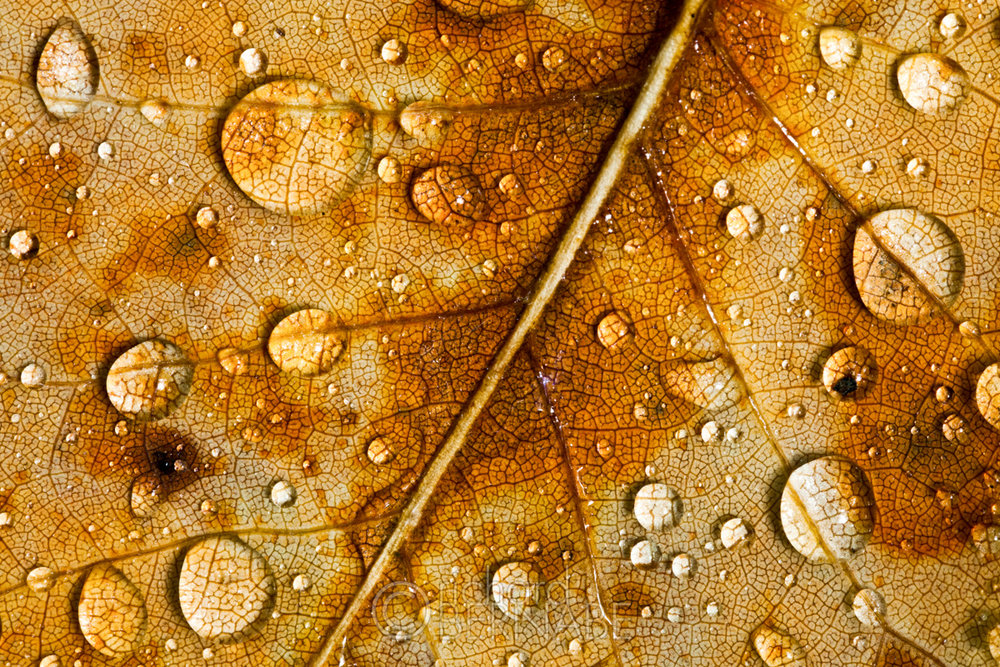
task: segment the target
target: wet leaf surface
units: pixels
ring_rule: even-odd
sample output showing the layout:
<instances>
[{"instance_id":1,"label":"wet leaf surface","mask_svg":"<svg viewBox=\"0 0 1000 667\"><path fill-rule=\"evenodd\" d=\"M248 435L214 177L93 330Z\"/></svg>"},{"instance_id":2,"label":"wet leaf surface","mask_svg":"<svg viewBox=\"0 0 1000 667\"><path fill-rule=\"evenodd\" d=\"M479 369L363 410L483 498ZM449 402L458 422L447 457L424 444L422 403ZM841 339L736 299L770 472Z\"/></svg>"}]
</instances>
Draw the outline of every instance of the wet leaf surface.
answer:
<instances>
[{"instance_id":1,"label":"wet leaf surface","mask_svg":"<svg viewBox=\"0 0 1000 667\"><path fill-rule=\"evenodd\" d=\"M0 17L0 171L0 216L6 253L0 264L0 654L7 665L83 665L992 665L1000 654L1000 509L997 257L997 9L984 6L735 0L709 2L458 0L369 3L17 2Z\"/></svg>"}]
</instances>

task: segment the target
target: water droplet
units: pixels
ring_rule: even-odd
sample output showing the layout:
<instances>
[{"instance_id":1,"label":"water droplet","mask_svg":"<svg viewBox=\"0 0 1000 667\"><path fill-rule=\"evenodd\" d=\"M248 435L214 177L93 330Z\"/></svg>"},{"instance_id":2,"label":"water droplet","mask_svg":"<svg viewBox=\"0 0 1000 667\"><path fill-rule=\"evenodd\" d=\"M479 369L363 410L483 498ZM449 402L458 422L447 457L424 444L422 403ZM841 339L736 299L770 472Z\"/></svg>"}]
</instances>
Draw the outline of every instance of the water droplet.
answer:
<instances>
[{"instance_id":1,"label":"water droplet","mask_svg":"<svg viewBox=\"0 0 1000 667\"><path fill-rule=\"evenodd\" d=\"M948 114L962 104L972 89L969 77L962 67L955 61L942 55L929 53L918 53L902 57L896 71L896 77L899 88L904 98L909 105L922 113L939 116Z\"/></svg>"},{"instance_id":2,"label":"water droplet","mask_svg":"<svg viewBox=\"0 0 1000 667\"><path fill-rule=\"evenodd\" d=\"M397 39L393 38L385 42L382 46L380 52L381 57L387 64L396 65L402 64L405 60L407 55L407 50L405 45Z\"/></svg>"},{"instance_id":3,"label":"water droplet","mask_svg":"<svg viewBox=\"0 0 1000 667\"><path fill-rule=\"evenodd\" d=\"M527 665L526 657L519 653L520 652L516 652L511 654L508 658L506 663L507 667L526 667Z\"/></svg>"},{"instance_id":4,"label":"water droplet","mask_svg":"<svg viewBox=\"0 0 1000 667\"><path fill-rule=\"evenodd\" d=\"M996 624L989 632L987 638L989 651L992 657L998 662L1000 662L1000 624Z\"/></svg>"},{"instance_id":5,"label":"water droplet","mask_svg":"<svg viewBox=\"0 0 1000 667\"><path fill-rule=\"evenodd\" d=\"M877 317L901 325L913 324L924 320L936 311L938 302L948 307L955 302L963 286L965 268L964 255L960 242L946 225L935 217L913 209L892 209L875 214L856 233L853 254L854 277L859 292L866 307Z\"/></svg>"},{"instance_id":6,"label":"water droplet","mask_svg":"<svg viewBox=\"0 0 1000 667\"><path fill-rule=\"evenodd\" d=\"M380 179L385 183L389 184L399 182L402 177L402 169L399 160L391 156L385 156L379 162L377 168L377 172Z\"/></svg>"},{"instance_id":7,"label":"water droplet","mask_svg":"<svg viewBox=\"0 0 1000 667\"><path fill-rule=\"evenodd\" d=\"M366 452L369 460L378 465L386 465L394 459L395 453L386 440L381 437L376 437L369 442Z\"/></svg>"},{"instance_id":8,"label":"water droplet","mask_svg":"<svg viewBox=\"0 0 1000 667\"><path fill-rule=\"evenodd\" d=\"M181 350L171 343L155 339L142 342L125 351L113 362L106 379L106 388L110 401L119 412L138 418L155 420L165 417L181 405L190 390L195 368Z\"/></svg>"},{"instance_id":9,"label":"water droplet","mask_svg":"<svg viewBox=\"0 0 1000 667\"><path fill-rule=\"evenodd\" d=\"M221 137L222 152L227 169L240 189L260 205L277 212L301 214L321 212L328 209L348 193L361 178L368 159L368 134L366 114L359 107L321 83L298 79L285 79L264 83L237 102L225 119Z\"/></svg>"},{"instance_id":10,"label":"water droplet","mask_svg":"<svg viewBox=\"0 0 1000 667\"><path fill-rule=\"evenodd\" d=\"M909 177L916 179L923 178L927 173L929 166L927 161L921 158L911 158L906 165L906 170Z\"/></svg>"},{"instance_id":11,"label":"water droplet","mask_svg":"<svg viewBox=\"0 0 1000 667\"><path fill-rule=\"evenodd\" d=\"M162 486L157 476L153 474L146 474L138 477L133 481L130 490L130 507L134 516L141 519L150 517L153 513L156 506L162 499Z\"/></svg>"},{"instance_id":12,"label":"water droplet","mask_svg":"<svg viewBox=\"0 0 1000 667\"><path fill-rule=\"evenodd\" d=\"M237 21L233 23L231 30L234 37L241 37L246 34L247 28L245 22L241 21Z\"/></svg>"},{"instance_id":13,"label":"water droplet","mask_svg":"<svg viewBox=\"0 0 1000 667\"><path fill-rule=\"evenodd\" d=\"M631 335L630 328L626 320L616 311L611 311L603 316L598 323L596 329L596 335L600 344L607 349L612 350L616 349L628 340Z\"/></svg>"},{"instance_id":14,"label":"water droplet","mask_svg":"<svg viewBox=\"0 0 1000 667\"><path fill-rule=\"evenodd\" d=\"M824 365L822 379L827 391L836 399L855 399L863 396L874 383L876 378L876 367L873 356L864 348L855 346L849 346L838 350L831 355Z\"/></svg>"},{"instance_id":15,"label":"water droplet","mask_svg":"<svg viewBox=\"0 0 1000 667\"><path fill-rule=\"evenodd\" d=\"M878 592L872 589L863 589L858 591L853 600L852 607L854 613L857 619L864 625L874 627L882 625L886 612L886 604L883 596Z\"/></svg>"},{"instance_id":16,"label":"water droplet","mask_svg":"<svg viewBox=\"0 0 1000 667\"><path fill-rule=\"evenodd\" d=\"M60 658L54 654L43 656L39 662L39 667L61 667L62 664Z\"/></svg>"},{"instance_id":17,"label":"water droplet","mask_svg":"<svg viewBox=\"0 0 1000 667\"><path fill-rule=\"evenodd\" d=\"M733 194L733 188L729 181L725 179L719 179L713 186L713 196L716 201L723 204L727 203L730 198Z\"/></svg>"},{"instance_id":18,"label":"water droplet","mask_svg":"<svg viewBox=\"0 0 1000 667\"><path fill-rule=\"evenodd\" d=\"M139 110L142 116L149 122L155 126L161 128L165 126L170 112L170 108L167 103L161 100L152 99L154 100L146 100L141 103Z\"/></svg>"},{"instance_id":19,"label":"water droplet","mask_svg":"<svg viewBox=\"0 0 1000 667\"><path fill-rule=\"evenodd\" d=\"M55 572L50 568L43 566L38 566L29 571L26 578L26 585L33 591L37 593L45 592L51 589L55 582L56 578Z\"/></svg>"},{"instance_id":20,"label":"water droplet","mask_svg":"<svg viewBox=\"0 0 1000 667\"><path fill-rule=\"evenodd\" d=\"M532 606L537 605L540 597L541 577L531 564L521 561L516 561L502 564L493 575L490 588L493 601L502 612L509 617L516 620L524 617Z\"/></svg>"},{"instance_id":21,"label":"water droplet","mask_svg":"<svg viewBox=\"0 0 1000 667\"><path fill-rule=\"evenodd\" d=\"M197 210L195 220L196 224L203 229L209 229L214 227L218 221L218 214L211 206L202 206Z\"/></svg>"},{"instance_id":22,"label":"water droplet","mask_svg":"<svg viewBox=\"0 0 1000 667\"><path fill-rule=\"evenodd\" d=\"M691 576L694 566L694 559L686 553L681 553L674 555L671 561L671 571L674 576L680 578L687 578Z\"/></svg>"},{"instance_id":23,"label":"water droplet","mask_svg":"<svg viewBox=\"0 0 1000 667\"><path fill-rule=\"evenodd\" d=\"M113 658L121 658L132 653L140 643L147 625L147 613L143 596L136 586L118 569L104 562L96 566L88 573L81 590L77 610L79 626L85 638L98 652Z\"/></svg>"},{"instance_id":24,"label":"water droplet","mask_svg":"<svg viewBox=\"0 0 1000 667\"><path fill-rule=\"evenodd\" d=\"M633 545L630 550L630 559L633 565L638 568L649 568L655 565L660 557L660 551L658 546L653 542L649 540L640 540Z\"/></svg>"},{"instance_id":25,"label":"water droplet","mask_svg":"<svg viewBox=\"0 0 1000 667\"><path fill-rule=\"evenodd\" d=\"M408 275L404 274L398 274L391 279L391 287L394 292L398 294L404 293L411 281Z\"/></svg>"},{"instance_id":26,"label":"water droplet","mask_svg":"<svg viewBox=\"0 0 1000 667\"><path fill-rule=\"evenodd\" d=\"M633 510L636 520L647 530L660 531L677 525L682 511L681 501L676 491L667 485L660 483L649 483L640 488L634 499Z\"/></svg>"},{"instance_id":27,"label":"water droplet","mask_svg":"<svg viewBox=\"0 0 1000 667\"><path fill-rule=\"evenodd\" d=\"M757 237L763 231L763 217L757 208L749 204L742 204L729 210L726 216L726 227L730 235L741 240L747 241Z\"/></svg>"},{"instance_id":28,"label":"water droplet","mask_svg":"<svg viewBox=\"0 0 1000 667\"><path fill-rule=\"evenodd\" d=\"M959 325L959 333L963 336L969 338L981 336L981 330L978 324L969 320L964 320Z\"/></svg>"},{"instance_id":29,"label":"water droplet","mask_svg":"<svg viewBox=\"0 0 1000 667\"><path fill-rule=\"evenodd\" d=\"M847 559L864 548L872 533L874 525L872 510L874 503L868 483L860 469L848 460L835 457L823 457L809 462L795 469L789 477L782 494L780 510L782 526L789 541L796 550L811 561L827 561L831 559Z\"/></svg>"},{"instance_id":30,"label":"water droplet","mask_svg":"<svg viewBox=\"0 0 1000 667\"><path fill-rule=\"evenodd\" d=\"M243 51L239 58L240 69L248 76L254 77L263 75L266 69L268 64L266 56L257 48L251 47Z\"/></svg>"},{"instance_id":31,"label":"water droplet","mask_svg":"<svg viewBox=\"0 0 1000 667\"><path fill-rule=\"evenodd\" d=\"M312 584L311 579L307 576L303 574L299 574L294 577L292 584L293 589L300 592L308 590Z\"/></svg>"},{"instance_id":32,"label":"water droplet","mask_svg":"<svg viewBox=\"0 0 1000 667\"><path fill-rule=\"evenodd\" d=\"M542 55L542 63L545 69L551 72L555 72L560 69L567 59L567 52L561 47L557 46L553 46L546 49Z\"/></svg>"},{"instance_id":33,"label":"water droplet","mask_svg":"<svg viewBox=\"0 0 1000 667\"><path fill-rule=\"evenodd\" d=\"M607 438L601 438L597 443L597 449L598 453L602 458L607 459L614 455L614 446Z\"/></svg>"},{"instance_id":34,"label":"water droplet","mask_svg":"<svg viewBox=\"0 0 1000 667\"><path fill-rule=\"evenodd\" d=\"M97 153L99 158L103 160L109 160L113 157L115 153L114 148L109 142L105 141L99 144L97 148Z\"/></svg>"},{"instance_id":35,"label":"water droplet","mask_svg":"<svg viewBox=\"0 0 1000 667\"><path fill-rule=\"evenodd\" d=\"M952 413L946 416L942 423L942 433L947 441L965 445L970 442L970 435L967 428L967 423L960 415Z\"/></svg>"},{"instance_id":36,"label":"water droplet","mask_svg":"<svg viewBox=\"0 0 1000 667\"><path fill-rule=\"evenodd\" d=\"M576 656L580 655L583 650L583 646L580 640L574 638L569 642L568 646L568 650L571 655Z\"/></svg>"},{"instance_id":37,"label":"water droplet","mask_svg":"<svg viewBox=\"0 0 1000 667\"><path fill-rule=\"evenodd\" d=\"M861 41L855 32L841 27L833 26L827 26L820 29L819 34L819 44L820 52L824 62L834 70L843 70L855 64L861 55Z\"/></svg>"},{"instance_id":38,"label":"water droplet","mask_svg":"<svg viewBox=\"0 0 1000 667\"><path fill-rule=\"evenodd\" d=\"M306 309L292 313L280 321L274 328L268 338L268 352L271 358L280 369L285 372L311 376L329 372L345 346L336 329L336 325L331 315L325 311L318 309Z\"/></svg>"},{"instance_id":39,"label":"water droplet","mask_svg":"<svg viewBox=\"0 0 1000 667\"><path fill-rule=\"evenodd\" d=\"M977 406L980 413L986 421L996 428L1000 429L1000 363L995 363L986 367L980 375L977 381L975 397Z\"/></svg>"},{"instance_id":40,"label":"water droplet","mask_svg":"<svg viewBox=\"0 0 1000 667\"><path fill-rule=\"evenodd\" d=\"M683 610L679 607L673 606L675 607L670 607L667 611L667 620L673 623L678 623L682 621L683 617Z\"/></svg>"},{"instance_id":41,"label":"water droplet","mask_svg":"<svg viewBox=\"0 0 1000 667\"><path fill-rule=\"evenodd\" d=\"M178 578L178 597L182 613L189 626L203 639L227 641L241 639L260 623L265 621L273 604L276 587L274 578L265 559L247 544L233 537L210 537L195 544L185 554Z\"/></svg>"},{"instance_id":42,"label":"water droplet","mask_svg":"<svg viewBox=\"0 0 1000 667\"><path fill-rule=\"evenodd\" d=\"M8 242L9 252L16 258L21 260L30 259L37 256L39 248L39 238L33 233L26 230L18 230L11 235Z\"/></svg>"},{"instance_id":43,"label":"water droplet","mask_svg":"<svg viewBox=\"0 0 1000 667\"><path fill-rule=\"evenodd\" d=\"M967 27L966 22L962 16L956 13L947 13L941 20L939 26L939 31L943 38L950 40L960 38L965 34Z\"/></svg>"},{"instance_id":44,"label":"water droplet","mask_svg":"<svg viewBox=\"0 0 1000 667\"><path fill-rule=\"evenodd\" d=\"M734 366L721 357L711 361L683 363L667 367L662 372L661 380L673 395L680 397L708 411L722 410L739 402L742 397L742 385L736 375Z\"/></svg>"},{"instance_id":45,"label":"water droplet","mask_svg":"<svg viewBox=\"0 0 1000 667\"><path fill-rule=\"evenodd\" d=\"M755 650L768 667L806 667L805 652L799 641L790 635L776 629L769 621L758 628L753 632L751 637Z\"/></svg>"},{"instance_id":46,"label":"water droplet","mask_svg":"<svg viewBox=\"0 0 1000 667\"><path fill-rule=\"evenodd\" d=\"M487 201L477 176L466 168L456 165L440 165L424 171L415 178L411 186L411 198L416 208L426 219L439 224L465 224L485 219L488 212Z\"/></svg>"},{"instance_id":47,"label":"water droplet","mask_svg":"<svg viewBox=\"0 0 1000 667\"><path fill-rule=\"evenodd\" d=\"M749 539L752 533L749 525L741 518L735 517L729 519L723 523L720 529L720 540L724 548L729 549L744 543Z\"/></svg>"},{"instance_id":48,"label":"water droplet","mask_svg":"<svg viewBox=\"0 0 1000 667\"><path fill-rule=\"evenodd\" d=\"M98 81L98 65L96 55L77 24L65 23L55 28L49 37L39 57L35 80L38 92L47 110L57 118L65 119L83 110L95 95Z\"/></svg>"},{"instance_id":49,"label":"water droplet","mask_svg":"<svg viewBox=\"0 0 1000 667\"><path fill-rule=\"evenodd\" d=\"M30 363L23 368L20 374L20 382L27 387L36 388L42 386L46 380L46 373L43 367L36 363Z\"/></svg>"},{"instance_id":50,"label":"water droplet","mask_svg":"<svg viewBox=\"0 0 1000 667\"><path fill-rule=\"evenodd\" d=\"M713 421L707 421L702 427L700 434L704 443L720 441L721 429L717 422Z\"/></svg>"},{"instance_id":51,"label":"water droplet","mask_svg":"<svg viewBox=\"0 0 1000 667\"><path fill-rule=\"evenodd\" d=\"M278 480L271 485L269 492L269 496L272 503L279 507L287 507L293 504L297 497L297 492L294 486L284 480Z\"/></svg>"}]
</instances>

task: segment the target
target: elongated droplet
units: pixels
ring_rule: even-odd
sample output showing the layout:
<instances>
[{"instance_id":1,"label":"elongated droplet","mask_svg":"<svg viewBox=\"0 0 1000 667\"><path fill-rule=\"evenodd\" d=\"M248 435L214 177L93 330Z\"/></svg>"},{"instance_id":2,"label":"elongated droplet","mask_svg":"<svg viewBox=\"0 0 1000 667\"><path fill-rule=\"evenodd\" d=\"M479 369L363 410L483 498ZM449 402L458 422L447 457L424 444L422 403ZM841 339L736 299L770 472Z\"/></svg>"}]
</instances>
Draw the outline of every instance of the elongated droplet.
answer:
<instances>
[{"instance_id":1,"label":"elongated droplet","mask_svg":"<svg viewBox=\"0 0 1000 667\"><path fill-rule=\"evenodd\" d=\"M531 564L521 561L503 563L494 574L491 583L491 594L493 601L502 612L509 617L516 620L524 617L532 607L538 604L540 593L541 577Z\"/></svg>"},{"instance_id":2,"label":"elongated droplet","mask_svg":"<svg viewBox=\"0 0 1000 667\"><path fill-rule=\"evenodd\" d=\"M970 93L972 88L969 76L957 62L940 54L920 53L902 57L896 70L896 77L899 88L906 102L916 110L929 115L944 116L959 107Z\"/></svg>"},{"instance_id":3,"label":"elongated droplet","mask_svg":"<svg viewBox=\"0 0 1000 667\"><path fill-rule=\"evenodd\" d=\"M819 36L819 46L821 55L825 64L835 70L843 70L853 65L861 55L861 43L857 33L842 27L834 26L828 26L820 29Z\"/></svg>"},{"instance_id":4,"label":"elongated droplet","mask_svg":"<svg viewBox=\"0 0 1000 667\"><path fill-rule=\"evenodd\" d=\"M667 368L663 373L662 382L667 391L704 409L711 411L720 410L733 405L740 401L743 395L741 384L736 376L734 367L724 359L720 358L711 361L682 363Z\"/></svg>"},{"instance_id":5,"label":"elongated droplet","mask_svg":"<svg viewBox=\"0 0 1000 667\"><path fill-rule=\"evenodd\" d=\"M133 652L139 644L146 630L147 620L146 606L142 595L136 586L118 569L106 563L95 566L89 573L81 590L78 606L78 622L84 637L98 652L113 658L121 658Z\"/></svg>"},{"instance_id":6,"label":"elongated droplet","mask_svg":"<svg viewBox=\"0 0 1000 667\"><path fill-rule=\"evenodd\" d=\"M58 118L65 119L83 110L95 95L98 81L98 63L92 48L76 23L65 23L55 28L49 37L40 55L36 72L36 87L48 111Z\"/></svg>"},{"instance_id":7,"label":"elongated droplet","mask_svg":"<svg viewBox=\"0 0 1000 667\"><path fill-rule=\"evenodd\" d=\"M977 380L975 397L978 409L983 418L995 428L1000 429L1000 363L994 363L985 368Z\"/></svg>"}]
</instances>

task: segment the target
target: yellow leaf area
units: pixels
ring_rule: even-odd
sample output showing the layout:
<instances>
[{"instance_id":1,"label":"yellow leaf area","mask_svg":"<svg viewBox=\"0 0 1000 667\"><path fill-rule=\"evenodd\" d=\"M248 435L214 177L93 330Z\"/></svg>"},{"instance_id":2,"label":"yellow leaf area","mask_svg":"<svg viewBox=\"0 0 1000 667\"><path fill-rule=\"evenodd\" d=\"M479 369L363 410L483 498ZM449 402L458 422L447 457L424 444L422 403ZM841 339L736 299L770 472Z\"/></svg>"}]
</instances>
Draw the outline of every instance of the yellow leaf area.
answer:
<instances>
[{"instance_id":1,"label":"yellow leaf area","mask_svg":"<svg viewBox=\"0 0 1000 667\"><path fill-rule=\"evenodd\" d=\"M996 227L998 10L992 6L853 2L502 0L82 3L12 1L0 17L0 229L0 663L14 665L698 666L993 665L1000 654L1000 469L994 468L1000 415Z\"/></svg>"}]
</instances>

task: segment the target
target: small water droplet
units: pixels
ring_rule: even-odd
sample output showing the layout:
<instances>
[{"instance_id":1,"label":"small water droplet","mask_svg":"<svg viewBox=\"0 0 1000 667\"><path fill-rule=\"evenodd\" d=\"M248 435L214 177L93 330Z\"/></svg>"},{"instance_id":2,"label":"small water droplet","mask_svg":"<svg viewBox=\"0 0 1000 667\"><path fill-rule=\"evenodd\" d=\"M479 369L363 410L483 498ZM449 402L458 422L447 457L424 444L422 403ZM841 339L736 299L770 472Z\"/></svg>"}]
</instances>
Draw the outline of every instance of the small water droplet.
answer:
<instances>
[{"instance_id":1,"label":"small water droplet","mask_svg":"<svg viewBox=\"0 0 1000 667\"><path fill-rule=\"evenodd\" d=\"M115 152L113 146L109 142L105 141L99 144L97 148L97 153L99 158L103 160L109 160L114 157Z\"/></svg>"},{"instance_id":2,"label":"small water droplet","mask_svg":"<svg viewBox=\"0 0 1000 667\"><path fill-rule=\"evenodd\" d=\"M391 462L395 458L395 453L385 438L380 437L376 437L369 442L366 452L369 460L378 465L385 465Z\"/></svg>"},{"instance_id":3,"label":"small water droplet","mask_svg":"<svg viewBox=\"0 0 1000 667\"><path fill-rule=\"evenodd\" d=\"M46 373L44 369L40 364L34 363L30 363L21 370L20 377L20 382L27 387L36 388L42 386L46 380Z\"/></svg>"},{"instance_id":4,"label":"small water droplet","mask_svg":"<svg viewBox=\"0 0 1000 667\"><path fill-rule=\"evenodd\" d=\"M380 52L381 58L387 63L391 65L397 65L401 64L405 61L407 54L407 50L405 45L397 39L393 38L383 43Z\"/></svg>"},{"instance_id":5,"label":"small water droplet","mask_svg":"<svg viewBox=\"0 0 1000 667\"><path fill-rule=\"evenodd\" d=\"M983 418L995 428L1000 429L1000 363L994 363L985 368L977 380L975 398L978 409Z\"/></svg>"},{"instance_id":6,"label":"small water droplet","mask_svg":"<svg viewBox=\"0 0 1000 667\"><path fill-rule=\"evenodd\" d=\"M466 168L456 165L440 165L426 170L416 177L411 185L411 200L418 211L427 220L440 224L467 224L485 219L488 212L487 201L478 177Z\"/></svg>"},{"instance_id":7,"label":"small water droplet","mask_svg":"<svg viewBox=\"0 0 1000 667\"><path fill-rule=\"evenodd\" d=\"M646 530L659 531L675 526L679 521L682 510L681 501L676 491L667 485L660 483L649 483L640 488L634 499L633 508L634 516Z\"/></svg>"},{"instance_id":8,"label":"small water droplet","mask_svg":"<svg viewBox=\"0 0 1000 667\"><path fill-rule=\"evenodd\" d=\"M402 177L402 168L398 159L391 156L384 156L379 162L377 168L377 172L380 179L385 183L390 184L399 182Z\"/></svg>"},{"instance_id":9,"label":"small water droplet","mask_svg":"<svg viewBox=\"0 0 1000 667\"><path fill-rule=\"evenodd\" d=\"M431 102L418 101L406 107L401 113L399 120L400 126L405 133L422 143L438 143L443 141L452 123L453 117L450 111Z\"/></svg>"},{"instance_id":10,"label":"small water droplet","mask_svg":"<svg viewBox=\"0 0 1000 667\"><path fill-rule=\"evenodd\" d=\"M268 64L266 56L257 48L252 47L244 50L240 55L239 60L240 67L244 74L250 77L260 76L264 74Z\"/></svg>"},{"instance_id":11,"label":"small water droplet","mask_svg":"<svg viewBox=\"0 0 1000 667\"><path fill-rule=\"evenodd\" d=\"M797 639L786 633L779 630L768 621L752 633L751 637L755 650L768 667L806 667L805 651Z\"/></svg>"},{"instance_id":12,"label":"small water droplet","mask_svg":"<svg viewBox=\"0 0 1000 667\"><path fill-rule=\"evenodd\" d=\"M292 584L293 589L300 592L308 590L312 584L311 579L307 575L299 574L294 577Z\"/></svg>"},{"instance_id":13,"label":"small water droplet","mask_svg":"<svg viewBox=\"0 0 1000 667\"><path fill-rule=\"evenodd\" d=\"M630 328L628 323L622 315L616 311L611 311L603 316L599 321L596 327L596 335L599 342L604 348L611 350L615 350L626 342L631 336Z\"/></svg>"},{"instance_id":14,"label":"small water droplet","mask_svg":"<svg viewBox=\"0 0 1000 667\"><path fill-rule=\"evenodd\" d=\"M37 256L40 244L37 236L33 233L27 230L22 229L14 232L10 237L8 243L9 252L16 258L22 260L30 259Z\"/></svg>"},{"instance_id":15,"label":"small water droplet","mask_svg":"<svg viewBox=\"0 0 1000 667\"><path fill-rule=\"evenodd\" d=\"M640 540L633 545L630 550L630 559L633 565L638 568L649 568L654 566L660 558L660 551L658 546L653 542L649 540Z\"/></svg>"},{"instance_id":16,"label":"small water droplet","mask_svg":"<svg viewBox=\"0 0 1000 667\"><path fill-rule=\"evenodd\" d=\"M835 70L843 70L855 64L861 55L861 41L855 32L841 27L833 26L827 26L820 29L819 34L819 46L821 55L825 64Z\"/></svg>"},{"instance_id":17,"label":"small water droplet","mask_svg":"<svg viewBox=\"0 0 1000 667\"><path fill-rule=\"evenodd\" d=\"M542 63L545 69L551 72L555 72L560 69L567 59L567 52L561 47L557 46L553 46L546 49L542 55Z\"/></svg>"},{"instance_id":18,"label":"small water droplet","mask_svg":"<svg viewBox=\"0 0 1000 667\"><path fill-rule=\"evenodd\" d=\"M929 167L927 161L921 158L911 158L906 165L906 171L909 177L916 179L923 178L926 174Z\"/></svg>"},{"instance_id":19,"label":"small water droplet","mask_svg":"<svg viewBox=\"0 0 1000 667\"><path fill-rule=\"evenodd\" d=\"M689 578L692 574L695 563L694 559L689 554L681 552L673 556L671 563L671 571L674 576L678 578Z\"/></svg>"},{"instance_id":20,"label":"small water droplet","mask_svg":"<svg viewBox=\"0 0 1000 667\"><path fill-rule=\"evenodd\" d=\"M269 496L272 503L279 507L287 507L291 505L295 502L297 495L295 487L285 480L278 480L272 484L269 490Z\"/></svg>"},{"instance_id":21,"label":"small water droplet","mask_svg":"<svg viewBox=\"0 0 1000 667\"><path fill-rule=\"evenodd\" d=\"M882 625L886 612L886 604L883 596L875 590L866 588L858 591L853 600L852 607L854 614L859 621L864 625L872 627L877 627Z\"/></svg>"},{"instance_id":22,"label":"small water droplet","mask_svg":"<svg viewBox=\"0 0 1000 667\"><path fill-rule=\"evenodd\" d=\"M503 613L514 620L522 619L531 608L538 604L541 588L541 577L531 564L522 561L507 562L499 567L493 575L490 587L492 600Z\"/></svg>"},{"instance_id":23,"label":"small water droplet","mask_svg":"<svg viewBox=\"0 0 1000 667\"><path fill-rule=\"evenodd\" d=\"M960 15L956 13L947 13L941 20L939 24L939 31L942 37L948 40L958 39L965 34L967 27L965 19Z\"/></svg>"},{"instance_id":24,"label":"small water droplet","mask_svg":"<svg viewBox=\"0 0 1000 667\"><path fill-rule=\"evenodd\" d=\"M970 443L970 435L967 428L967 423L960 415L952 413L946 416L942 423L942 433L947 441L963 445Z\"/></svg>"},{"instance_id":25,"label":"small water droplet","mask_svg":"<svg viewBox=\"0 0 1000 667\"><path fill-rule=\"evenodd\" d=\"M237 21L232 24L232 28L231 28L233 36L237 37L241 37L245 35L247 30L246 24L242 21Z\"/></svg>"},{"instance_id":26,"label":"small water droplet","mask_svg":"<svg viewBox=\"0 0 1000 667\"><path fill-rule=\"evenodd\" d=\"M337 327L331 315L325 311L318 309L306 309L292 313L277 323L269 336L267 347L269 356L282 371L307 376L313 376L329 372L345 347L341 337L336 331Z\"/></svg>"},{"instance_id":27,"label":"small water droplet","mask_svg":"<svg viewBox=\"0 0 1000 667\"><path fill-rule=\"evenodd\" d=\"M218 221L218 214L211 206L202 206L197 210L195 220L196 224L203 229L209 229L214 227Z\"/></svg>"},{"instance_id":28,"label":"small water droplet","mask_svg":"<svg viewBox=\"0 0 1000 667\"><path fill-rule=\"evenodd\" d=\"M729 549L745 543L750 537L752 533L750 526L741 518L735 517L729 519L723 523L720 529L720 540L724 548Z\"/></svg>"},{"instance_id":29,"label":"small water droplet","mask_svg":"<svg viewBox=\"0 0 1000 667\"><path fill-rule=\"evenodd\" d=\"M26 578L26 585L33 591L37 593L45 592L51 589L55 582L56 578L55 572L50 568L43 566L38 566L29 571Z\"/></svg>"},{"instance_id":30,"label":"small water droplet","mask_svg":"<svg viewBox=\"0 0 1000 667\"><path fill-rule=\"evenodd\" d=\"M930 53L918 53L902 57L896 71L896 80L903 97L910 106L923 113L938 116L946 115L961 105L969 94L972 88L969 76L957 62L942 55Z\"/></svg>"}]
</instances>

